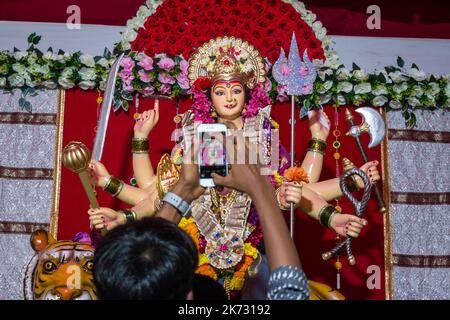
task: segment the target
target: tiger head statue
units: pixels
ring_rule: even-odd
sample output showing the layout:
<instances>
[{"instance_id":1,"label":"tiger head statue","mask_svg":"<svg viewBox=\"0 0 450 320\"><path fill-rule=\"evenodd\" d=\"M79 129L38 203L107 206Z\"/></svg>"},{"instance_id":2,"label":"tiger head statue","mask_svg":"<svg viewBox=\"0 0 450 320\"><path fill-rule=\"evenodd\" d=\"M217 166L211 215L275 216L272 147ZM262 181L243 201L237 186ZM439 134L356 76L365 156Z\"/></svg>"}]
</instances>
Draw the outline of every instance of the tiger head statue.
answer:
<instances>
[{"instance_id":1,"label":"tiger head statue","mask_svg":"<svg viewBox=\"0 0 450 320\"><path fill-rule=\"evenodd\" d=\"M24 295L26 300L93 300L97 299L96 290L93 281L93 269L94 249L90 243L69 241L56 241L46 230L37 230L31 236L30 242L32 247L36 253L26 267L24 282Z\"/></svg>"}]
</instances>

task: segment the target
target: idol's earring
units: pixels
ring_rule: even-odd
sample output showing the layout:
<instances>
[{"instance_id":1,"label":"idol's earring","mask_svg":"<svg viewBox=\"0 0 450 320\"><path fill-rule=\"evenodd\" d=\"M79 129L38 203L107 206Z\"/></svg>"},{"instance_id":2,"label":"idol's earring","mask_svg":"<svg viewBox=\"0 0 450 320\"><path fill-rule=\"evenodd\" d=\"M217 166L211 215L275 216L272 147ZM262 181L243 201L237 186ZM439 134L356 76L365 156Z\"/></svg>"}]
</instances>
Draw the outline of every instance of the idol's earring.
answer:
<instances>
[{"instance_id":1,"label":"idol's earring","mask_svg":"<svg viewBox=\"0 0 450 320\"><path fill-rule=\"evenodd\" d=\"M242 112L243 113L245 113L247 110L247 105L244 105Z\"/></svg>"},{"instance_id":2,"label":"idol's earring","mask_svg":"<svg viewBox=\"0 0 450 320\"><path fill-rule=\"evenodd\" d=\"M211 116L214 118L218 117L217 116L216 110L215 109L213 105L211 107L212 112L211 110Z\"/></svg>"}]
</instances>

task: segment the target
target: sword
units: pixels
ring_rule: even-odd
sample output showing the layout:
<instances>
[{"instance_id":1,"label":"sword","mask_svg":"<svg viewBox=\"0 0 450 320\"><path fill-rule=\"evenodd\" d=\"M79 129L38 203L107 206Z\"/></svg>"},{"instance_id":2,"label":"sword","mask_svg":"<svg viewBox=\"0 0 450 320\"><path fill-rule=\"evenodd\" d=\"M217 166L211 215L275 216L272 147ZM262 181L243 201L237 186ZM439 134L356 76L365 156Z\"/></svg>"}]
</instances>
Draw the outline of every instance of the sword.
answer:
<instances>
[{"instance_id":1,"label":"sword","mask_svg":"<svg viewBox=\"0 0 450 320\"><path fill-rule=\"evenodd\" d=\"M106 88L104 92L103 99L100 116L98 122L96 134L94 142L92 155L92 159L99 161L101 160L108 124L109 117L111 109L111 105L114 95L116 79L120 64L120 62L125 54L123 52L112 65L107 79Z\"/></svg>"}]
</instances>

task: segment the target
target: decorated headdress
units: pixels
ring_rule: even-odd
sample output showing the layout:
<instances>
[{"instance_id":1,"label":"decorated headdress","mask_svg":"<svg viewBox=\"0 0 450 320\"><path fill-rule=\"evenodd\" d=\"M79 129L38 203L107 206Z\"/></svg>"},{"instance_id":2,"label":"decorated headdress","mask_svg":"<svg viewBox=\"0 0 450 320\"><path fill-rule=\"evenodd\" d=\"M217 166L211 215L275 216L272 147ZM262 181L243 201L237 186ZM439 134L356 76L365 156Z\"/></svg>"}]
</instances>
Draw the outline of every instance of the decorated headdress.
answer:
<instances>
[{"instance_id":1,"label":"decorated headdress","mask_svg":"<svg viewBox=\"0 0 450 320\"><path fill-rule=\"evenodd\" d=\"M211 40L200 47L194 52L189 61L188 75L191 87L198 78L208 78L213 84L219 80L241 80L247 87L251 89L258 83L264 84L266 77L265 65L259 52L250 44L244 40L232 37L221 37Z\"/></svg>"}]
</instances>

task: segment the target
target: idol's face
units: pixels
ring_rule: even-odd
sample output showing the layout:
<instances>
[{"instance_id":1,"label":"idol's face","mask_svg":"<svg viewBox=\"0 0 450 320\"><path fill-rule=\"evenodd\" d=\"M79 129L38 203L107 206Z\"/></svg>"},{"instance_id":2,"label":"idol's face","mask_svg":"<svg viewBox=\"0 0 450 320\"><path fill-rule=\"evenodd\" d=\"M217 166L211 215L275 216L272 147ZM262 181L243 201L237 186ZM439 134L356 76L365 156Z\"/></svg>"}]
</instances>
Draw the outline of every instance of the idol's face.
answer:
<instances>
[{"instance_id":1,"label":"idol's face","mask_svg":"<svg viewBox=\"0 0 450 320\"><path fill-rule=\"evenodd\" d=\"M245 105L245 90L243 84L239 81L232 80L234 81L219 81L215 83L211 91L212 103L214 107L219 118L226 120L234 120L241 116Z\"/></svg>"}]
</instances>

